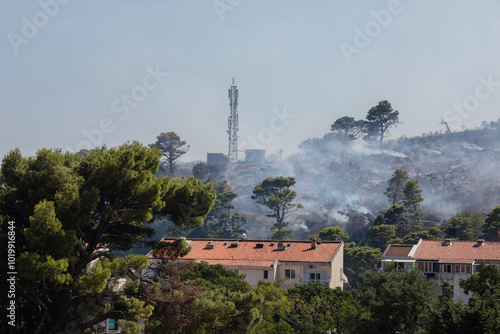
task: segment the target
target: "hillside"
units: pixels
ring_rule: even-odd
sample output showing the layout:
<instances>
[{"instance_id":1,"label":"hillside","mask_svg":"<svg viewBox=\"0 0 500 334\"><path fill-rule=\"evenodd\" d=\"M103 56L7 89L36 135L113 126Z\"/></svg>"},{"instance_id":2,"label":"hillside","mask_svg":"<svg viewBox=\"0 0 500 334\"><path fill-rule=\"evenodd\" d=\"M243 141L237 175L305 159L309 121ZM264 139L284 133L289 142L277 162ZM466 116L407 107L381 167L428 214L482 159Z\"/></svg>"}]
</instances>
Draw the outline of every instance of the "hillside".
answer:
<instances>
[{"instance_id":1,"label":"hillside","mask_svg":"<svg viewBox=\"0 0 500 334\"><path fill-rule=\"evenodd\" d=\"M235 203L237 211L246 215L250 223L245 227L251 237L268 237L271 220L260 213L250 197L254 186L268 176L294 176L296 180L297 202L304 204L304 209L288 219L297 237L305 237L328 225L340 225L351 233L362 232L377 214L386 211L390 204L384 194L388 180L398 167L408 171L411 179L418 180L424 199L422 207L426 215L424 223L428 226L440 225L441 221L464 209L486 213L500 204L500 122L491 123L485 128L442 134L432 134L409 138L404 137L386 142L382 147L369 145L363 142L357 142L345 145L330 139L328 135L321 139L308 139L298 146L304 151L285 160L271 159L264 166L242 163L230 165L226 174L232 188L239 196Z\"/></svg>"}]
</instances>

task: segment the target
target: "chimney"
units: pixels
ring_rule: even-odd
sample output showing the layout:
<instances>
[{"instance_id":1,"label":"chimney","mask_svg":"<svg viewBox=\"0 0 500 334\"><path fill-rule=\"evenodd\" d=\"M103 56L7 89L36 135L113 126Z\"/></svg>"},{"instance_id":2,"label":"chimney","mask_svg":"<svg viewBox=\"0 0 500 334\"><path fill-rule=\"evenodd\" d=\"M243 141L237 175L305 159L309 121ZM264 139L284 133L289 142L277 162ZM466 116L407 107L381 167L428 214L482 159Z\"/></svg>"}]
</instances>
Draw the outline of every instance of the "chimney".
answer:
<instances>
[{"instance_id":1,"label":"chimney","mask_svg":"<svg viewBox=\"0 0 500 334\"><path fill-rule=\"evenodd\" d=\"M215 244L210 241L206 244L206 247L204 248L209 249L213 249L215 248Z\"/></svg>"},{"instance_id":2,"label":"chimney","mask_svg":"<svg viewBox=\"0 0 500 334\"><path fill-rule=\"evenodd\" d=\"M486 239L477 239L477 242L476 247L480 247L484 246L485 240Z\"/></svg>"},{"instance_id":3,"label":"chimney","mask_svg":"<svg viewBox=\"0 0 500 334\"><path fill-rule=\"evenodd\" d=\"M445 242L444 240L443 246L448 246L452 245L452 239L445 239Z\"/></svg>"},{"instance_id":4,"label":"chimney","mask_svg":"<svg viewBox=\"0 0 500 334\"><path fill-rule=\"evenodd\" d=\"M286 250L287 247L283 241L279 241L278 244L278 250Z\"/></svg>"},{"instance_id":5,"label":"chimney","mask_svg":"<svg viewBox=\"0 0 500 334\"><path fill-rule=\"evenodd\" d=\"M313 237L311 243L311 249L317 249L317 242L316 237Z\"/></svg>"}]
</instances>

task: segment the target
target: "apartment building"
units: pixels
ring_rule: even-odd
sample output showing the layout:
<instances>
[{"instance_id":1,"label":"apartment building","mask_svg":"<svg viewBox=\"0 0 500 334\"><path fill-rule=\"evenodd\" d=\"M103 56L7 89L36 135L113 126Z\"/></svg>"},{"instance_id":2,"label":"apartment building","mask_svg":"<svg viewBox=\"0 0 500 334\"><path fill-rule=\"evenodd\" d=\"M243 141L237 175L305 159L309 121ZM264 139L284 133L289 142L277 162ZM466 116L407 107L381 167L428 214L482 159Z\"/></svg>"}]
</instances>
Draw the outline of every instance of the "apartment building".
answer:
<instances>
[{"instance_id":1,"label":"apartment building","mask_svg":"<svg viewBox=\"0 0 500 334\"><path fill-rule=\"evenodd\" d=\"M461 300L467 303L470 297L459 287L460 279L464 279L469 277L474 273L478 271L478 267L482 262L500 265L500 242L496 241L485 241L483 238L476 241L464 241L448 239L442 240L421 240L415 245L389 245L383 253L382 270L386 269L390 263L407 270L414 268L422 271L428 279L433 282L436 292L441 293L443 282L446 281L453 287L453 296L455 301Z\"/></svg>"},{"instance_id":2,"label":"apartment building","mask_svg":"<svg viewBox=\"0 0 500 334\"><path fill-rule=\"evenodd\" d=\"M181 259L198 262L206 262L211 265L219 264L237 273L246 275L245 280L252 286L256 286L259 281L274 282L280 279L284 279L283 288L287 289L299 284L306 284L310 282L321 283L331 288L342 287L347 280L343 272L344 243L340 241L293 241L259 240L244 239L240 240L204 239L186 239L191 249L189 254ZM148 257L153 265L158 259L150 253ZM164 242L172 242L176 239L163 239Z\"/></svg>"}]
</instances>

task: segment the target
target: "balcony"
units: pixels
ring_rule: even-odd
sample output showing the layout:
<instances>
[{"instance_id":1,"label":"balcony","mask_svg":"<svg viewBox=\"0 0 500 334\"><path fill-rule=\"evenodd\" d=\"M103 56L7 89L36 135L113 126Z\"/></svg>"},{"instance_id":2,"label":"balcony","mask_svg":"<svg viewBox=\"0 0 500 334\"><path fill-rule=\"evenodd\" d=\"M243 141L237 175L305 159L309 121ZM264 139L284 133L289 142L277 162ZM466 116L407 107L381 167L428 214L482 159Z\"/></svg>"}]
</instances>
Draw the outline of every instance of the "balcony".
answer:
<instances>
[{"instance_id":1,"label":"balcony","mask_svg":"<svg viewBox=\"0 0 500 334\"><path fill-rule=\"evenodd\" d=\"M306 285L312 282L313 283L321 283L325 286L330 286L330 281L329 279L325 280L319 279L304 279L300 281L301 286L302 285Z\"/></svg>"}]
</instances>

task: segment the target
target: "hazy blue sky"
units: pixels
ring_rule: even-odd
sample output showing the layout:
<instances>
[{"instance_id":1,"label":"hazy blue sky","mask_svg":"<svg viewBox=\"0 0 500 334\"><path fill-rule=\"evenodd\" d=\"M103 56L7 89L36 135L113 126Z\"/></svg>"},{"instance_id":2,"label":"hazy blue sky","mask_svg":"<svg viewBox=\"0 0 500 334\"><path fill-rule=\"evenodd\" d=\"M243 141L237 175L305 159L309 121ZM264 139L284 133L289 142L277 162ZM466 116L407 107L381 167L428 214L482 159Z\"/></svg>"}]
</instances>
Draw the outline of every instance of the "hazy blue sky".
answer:
<instances>
[{"instance_id":1,"label":"hazy blue sky","mask_svg":"<svg viewBox=\"0 0 500 334\"><path fill-rule=\"evenodd\" d=\"M228 152L227 119L229 112L227 91L234 76L239 89L240 143L256 138L255 143L272 154L281 147L287 155L298 151L297 144L306 139L324 135L337 118L347 115L364 119L369 108L386 99L400 112L401 125L391 131L391 139L403 135L416 135L438 129L442 117L455 129L478 126L483 121L497 120L500 116L500 1L381 1L217 0L197 1L63 0L13 1L1 0L0 23L1 44L0 101L0 156L18 146L25 155L32 155L41 147L57 147L76 150L91 143L115 146L130 140L152 143L160 132L175 131L192 146L184 160L204 160L207 152Z\"/></svg>"}]
</instances>

